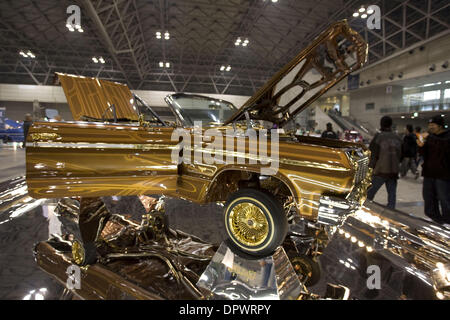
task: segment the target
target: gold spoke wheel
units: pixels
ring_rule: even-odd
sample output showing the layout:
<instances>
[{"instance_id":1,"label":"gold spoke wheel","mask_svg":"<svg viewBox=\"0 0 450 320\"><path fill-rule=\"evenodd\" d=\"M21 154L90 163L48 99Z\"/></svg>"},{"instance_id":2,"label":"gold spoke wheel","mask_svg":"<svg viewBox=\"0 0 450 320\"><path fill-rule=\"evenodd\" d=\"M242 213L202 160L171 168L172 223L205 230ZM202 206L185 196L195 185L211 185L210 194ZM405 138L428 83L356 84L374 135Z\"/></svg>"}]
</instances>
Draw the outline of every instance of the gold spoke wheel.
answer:
<instances>
[{"instance_id":1,"label":"gold spoke wheel","mask_svg":"<svg viewBox=\"0 0 450 320\"><path fill-rule=\"evenodd\" d=\"M264 240L269 236L269 223L263 211L257 206L249 202L244 202L238 204L232 208L229 217L229 226L231 227L231 231L238 241L248 246L257 246L264 242Z\"/></svg>"}]
</instances>

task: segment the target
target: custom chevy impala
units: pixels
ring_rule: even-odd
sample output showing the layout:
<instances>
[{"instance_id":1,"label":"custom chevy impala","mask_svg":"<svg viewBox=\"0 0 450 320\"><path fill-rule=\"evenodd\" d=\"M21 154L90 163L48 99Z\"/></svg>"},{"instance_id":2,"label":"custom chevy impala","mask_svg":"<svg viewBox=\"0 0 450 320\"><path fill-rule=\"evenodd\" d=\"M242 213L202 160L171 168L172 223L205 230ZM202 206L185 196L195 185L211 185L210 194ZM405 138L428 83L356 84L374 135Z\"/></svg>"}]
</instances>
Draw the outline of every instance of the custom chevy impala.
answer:
<instances>
[{"instance_id":1,"label":"custom chevy impala","mask_svg":"<svg viewBox=\"0 0 450 320\"><path fill-rule=\"evenodd\" d=\"M318 138L296 136L292 134L264 130L264 128L282 128L319 97L352 72L360 68L366 61L368 47L360 36L343 21L334 24L319 36L238 109L228 102L207 97L180 93L167 96L166 101L176 117L176 123L165 122L139 97L131 93L127 86L97 79L58 74L75 121L59 122L35 122L30 130L27 142L27 179L29 194L36 198L93 197L161 194L201 203L224 202L224 226L228 233L230 245L243 252L255 256L270 255L285 239L289 224L298 217L313 224L330 226L339 224L364 201L370 178L368 163L369 152L363 145ZM219 151L211 147L212 142L202 135L211 127L222 134L223 149ZM237 161L205 163L194 156L197 154L231 156ZM182 141L190 148L182 148L179 137L173 134L180 129L201 136ZM268 141L266 156L261 156L261 137ZM84 250L92 250L92 240L84 240ZM257 140L252 140L246 132L254 130ZM263 168L277 168L271 173L265 173ZM279 135L278 142L270 139ZM270 148L276 142L278 149ZM229 134L240 130L242 134ZM245 147L239 151L238 143ZM204 125L198 129L199 120Z\"/></svg>"}]
</instances>

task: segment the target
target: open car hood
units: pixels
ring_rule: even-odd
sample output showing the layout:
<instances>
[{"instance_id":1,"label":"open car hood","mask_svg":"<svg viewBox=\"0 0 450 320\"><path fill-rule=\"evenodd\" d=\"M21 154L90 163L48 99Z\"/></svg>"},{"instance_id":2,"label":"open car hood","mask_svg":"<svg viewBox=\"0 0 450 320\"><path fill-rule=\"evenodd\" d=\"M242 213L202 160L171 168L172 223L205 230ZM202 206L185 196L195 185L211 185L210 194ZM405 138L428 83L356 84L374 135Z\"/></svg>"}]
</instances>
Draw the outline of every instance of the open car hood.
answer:
<instances>
[{"instance_id":1,"label":"open car hood","mask_svg":"<svg viewBox=\"0 0 450 320\"><path fill-rule=\"evenodd\" d=\"M134 106L133 96L127 85L98 79L80 76L57 73L59 79L62 86L72 113L74 120L98 119L113 118L134 120L138 120L138 113ZM113 105L115 108L116 117L113 116Z\"/></svg>"},{"instance_id":2,"label":"open car hood","mask_svg":"<svg viewBox=\"0 0 450 320\"><path fill-rule=\"evenodd\" d=\"M351 29L346 20L335 23L319 36L271 79L232 116L225 124L244 119L244 115L248 112L250 118L256 120L265 120L282 126L294 117L322 95L352 72L361 68L367 60L368 52L368 45L357 32Z\"/></svg>"}]
</instances>

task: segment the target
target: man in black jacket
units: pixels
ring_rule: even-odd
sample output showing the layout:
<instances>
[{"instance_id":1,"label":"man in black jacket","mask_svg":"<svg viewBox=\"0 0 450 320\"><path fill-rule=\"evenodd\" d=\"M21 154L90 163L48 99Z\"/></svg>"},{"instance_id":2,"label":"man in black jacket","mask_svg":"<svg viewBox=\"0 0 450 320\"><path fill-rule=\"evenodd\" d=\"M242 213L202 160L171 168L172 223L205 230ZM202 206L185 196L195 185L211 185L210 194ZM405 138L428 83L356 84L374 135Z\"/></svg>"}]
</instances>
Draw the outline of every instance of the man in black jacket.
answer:
<instances>
[{"instance_id":1,"label":"man in black jacket","mask_svg":"<svg viewBox=\"0 0 450 320\"><path fill-rule=\"evenodd\" d=\"M425 204L425 214L437 223L450 223L450 131L445 128L445 122L442 116L438 115L429 120L428 128L429 134L424 145L420 150L424 158L422 175L424 176L423 191L423 196Z\"/></svg>"},{"instance_id":2,"label":"man in black jacket","mask_svg":"<svg viewBox=\"0 0 450 320\"><path fill-rule=\"evenodd\" d=\"M401 177L405 177L409 169L414 174L416 179L418 178L419 174L417 170L416 162L417 152L417 145L416 140L417 138L413 131L413 126L409 124L406 127L406 134L403 140L402 151Z\"/></svg>"},{"instance_id":3,"label":"man in black jacket","mask_svg":"<svg viewBox=\"0 0 450 320\"><path fill-rule=\"evenodd\" d=\"M332 128L332 124L331 123L327 123L327 127L326 131L323 132L321 137L323 138L334 139L338 139L338 137L335 132L334 132Z\"/></svg>"},{"instance_id":4,"label":"man in black jacket","mask_svg":"<svg viewBox=\"0 0 450 320\"><path fill-rule=\"evenodd\" d=\"M368 199L373 200L377 192L385 183L388 195L388 207L395 210L397 183L400 165L402 141L399 136L392 132L392 118L388 116L382 117L380 122L381 128L381 132L377 133L371 142L369 148L371 152L371 157L369 165L373 170L372 185L368 191Z\"/></svg>"}]
</instances>

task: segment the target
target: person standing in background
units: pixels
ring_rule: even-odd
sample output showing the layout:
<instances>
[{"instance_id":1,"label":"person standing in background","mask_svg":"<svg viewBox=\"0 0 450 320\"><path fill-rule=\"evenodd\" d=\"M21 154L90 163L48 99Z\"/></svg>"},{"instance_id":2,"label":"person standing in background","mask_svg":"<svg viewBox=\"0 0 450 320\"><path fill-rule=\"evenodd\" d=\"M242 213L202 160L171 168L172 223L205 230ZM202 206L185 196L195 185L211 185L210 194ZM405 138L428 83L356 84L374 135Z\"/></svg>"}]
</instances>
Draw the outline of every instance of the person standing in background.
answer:
<instances>
[{"instance_id":1,"label":"person standing in background","mask_svg":"<svg viewBox=\"0 0 450 320\"><path fill-rule=\"evenodd\" d=\"M417 179L419 175L416 165L417 149L416 136L413 132L413 127L410 123L406 127L406 133L403 139L402 150L401 176L401 177L405 177L409 169L415 175L415 179Z\"/></svg>"},{"instance_id":2,"label":"person standing in background","mask_svg":"<svg viewBox=\"0 0 450 320\"><path fill-rule=\"evenodd\" d=\"M301 124L296 124L296 128L295 135L303 135L303 131L300 125Z\"/></svg>"},{"instance_id":3,"label":"person standing in background","mask_svg":"<svg viewBox=\"0 0 450 320\"><path fill-rule=\"evenodd\" d=\"M419 126L415 128L416 142L418 148L424 147L423 146L425 141L425 137L424 136L421 132L421 126L420 128ZM416 159L416 167L419 168L419 165L423 162L423 158L421 154L418 151Z\"/></svg>"},{"instance_id":4,"label":"person standing in background","mask_svg":"<svg viewBox=\"0 0 450 320\"><path fill-rule=\"evenodd\" d=\"M419 150L422 155L424 160L422 174L424 178L423 187L423 195L425 206L425 214L434 221L441 224L445 223L450 225L450 130L445 128L445 122L443 116L437 115L430 119L428 126L429 133L423 145Z\"/></svg>"},{"instance_id":5,"label":"person standing in background","mask_svg":"<svg viewBox=\"0 0 450 320\"><path fill-rule=\"evenodd\" d=\"M334 139L338 139L338 137L334 131L332 129L332 125L331 123L327 123L326 126L327 127L326 131L323 132L321 136L323 138Z\"/></svg>"},{"instance_id":6,"label":"person standing in background","mask_svg":"<svg viewBox=\"0 0 450 320\"><path fill-rule=\"evenodd\" d=\"M27 113L25 116L23 124L23 128L24 138L23 147L26 148L26 142L30 126L32 125L32 118L31 114Z\"/></svg>"},{"instance_id":7,"label":"person standing in background","mask_svg":"<svg viewBox=\"0 0 450 320\"><path fill-rule=\"evenodd\" d=\"M372 184L368 191L367 196L369 200L373 200L377 192L384 183L388 194L388 207L395 210L396 201L397 181L400 168L402 141L399 136L392 132L392 118L388 116L385 116L380 119L381 132L377 133L370 143L369 147L371 154L369 165L373 170Z\"/></svg>"}]
</instances>

